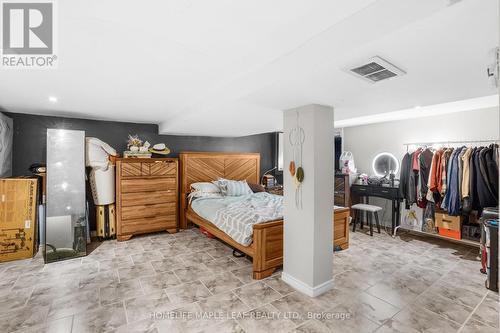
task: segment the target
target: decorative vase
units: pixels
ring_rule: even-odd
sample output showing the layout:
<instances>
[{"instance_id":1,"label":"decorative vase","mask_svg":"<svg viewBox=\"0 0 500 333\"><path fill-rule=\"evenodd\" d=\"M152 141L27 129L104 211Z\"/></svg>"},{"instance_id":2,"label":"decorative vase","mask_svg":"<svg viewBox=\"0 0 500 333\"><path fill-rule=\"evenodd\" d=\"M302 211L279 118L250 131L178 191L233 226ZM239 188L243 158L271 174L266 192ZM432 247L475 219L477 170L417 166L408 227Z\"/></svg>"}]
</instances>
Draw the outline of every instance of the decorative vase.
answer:
<instances>
[{"instance_id":1,"label":"decorative vase","mask_svg":"<svg viewBox=\"0 0 500 333\"><path fill-rule=\"evenodd\" d=\"M130 151L134 152L138 152L139 151L139 147L137 146L131 146L130 149Z\"/></svg>"}]
</instances>

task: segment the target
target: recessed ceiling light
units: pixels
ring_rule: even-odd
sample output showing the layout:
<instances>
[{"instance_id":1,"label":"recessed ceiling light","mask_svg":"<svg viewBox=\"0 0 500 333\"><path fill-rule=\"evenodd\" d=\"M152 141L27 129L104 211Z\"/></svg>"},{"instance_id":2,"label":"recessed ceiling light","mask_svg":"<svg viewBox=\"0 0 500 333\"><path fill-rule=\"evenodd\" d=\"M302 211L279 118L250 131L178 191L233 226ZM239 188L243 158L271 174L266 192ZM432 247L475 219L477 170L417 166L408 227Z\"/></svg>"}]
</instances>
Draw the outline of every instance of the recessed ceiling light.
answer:
<instances>
[{"instance_id":1,"label":"recessed ceiling light","mask_svg":"<svg viewBox=\"0 0 500 333\"><path fill-rule=\"evenodd\" d=\"M50 102L55 103L58 101L57 97L53 96L50 96L48 99Z\"/></svg>"}]
</instances>

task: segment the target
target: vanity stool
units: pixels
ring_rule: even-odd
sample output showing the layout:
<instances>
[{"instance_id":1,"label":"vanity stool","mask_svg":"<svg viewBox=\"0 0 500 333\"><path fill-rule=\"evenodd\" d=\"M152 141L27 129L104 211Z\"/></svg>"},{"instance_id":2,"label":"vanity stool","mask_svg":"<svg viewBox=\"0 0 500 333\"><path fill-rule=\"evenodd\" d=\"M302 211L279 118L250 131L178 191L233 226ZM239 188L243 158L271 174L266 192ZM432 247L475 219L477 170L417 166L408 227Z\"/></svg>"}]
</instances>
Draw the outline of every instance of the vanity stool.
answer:
<instances>
[{"instance_id":1,"label":"vanity stool","mask_svg":"<svg viewBox=\"0 0 500 333\"><path fill-rule=\"evenodd\" d=\"M360 224L360 228L363 229L362 212L367 212L367 219L369 224L370 230L370 236L373 236L373 227L372 218L370 214L373 214L375 218L378 233L380 234L380 224L379 222L378 211L382 210L382 208L378 206L367 204L360 204L362 203L351 206L351 208L354 212L355 216L353 222L353 232L355 232L356 227L356 223L359 219Z\"/></svg>"}]
</instances>

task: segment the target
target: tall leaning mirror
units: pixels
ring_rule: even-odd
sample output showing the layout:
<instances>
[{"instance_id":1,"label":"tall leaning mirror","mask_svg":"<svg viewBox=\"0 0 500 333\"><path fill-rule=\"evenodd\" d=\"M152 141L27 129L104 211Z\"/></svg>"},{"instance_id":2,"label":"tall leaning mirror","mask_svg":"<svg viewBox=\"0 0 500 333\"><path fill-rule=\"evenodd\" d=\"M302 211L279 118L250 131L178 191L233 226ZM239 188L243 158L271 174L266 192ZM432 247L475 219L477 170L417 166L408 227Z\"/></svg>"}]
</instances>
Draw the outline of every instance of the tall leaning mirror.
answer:
<instances>
[{"instance_id":1,"label":"tall leaning mirror","mask_svg":"<svg viewBox=\"0 0 500 333\"><path fill-rule=\"evenodd\" d=\"M86 203L85 180L85 131L54 129L47 129L47 197L46 230L44 256L47 263L86 255Z\"/></svg>"}]
</instances>

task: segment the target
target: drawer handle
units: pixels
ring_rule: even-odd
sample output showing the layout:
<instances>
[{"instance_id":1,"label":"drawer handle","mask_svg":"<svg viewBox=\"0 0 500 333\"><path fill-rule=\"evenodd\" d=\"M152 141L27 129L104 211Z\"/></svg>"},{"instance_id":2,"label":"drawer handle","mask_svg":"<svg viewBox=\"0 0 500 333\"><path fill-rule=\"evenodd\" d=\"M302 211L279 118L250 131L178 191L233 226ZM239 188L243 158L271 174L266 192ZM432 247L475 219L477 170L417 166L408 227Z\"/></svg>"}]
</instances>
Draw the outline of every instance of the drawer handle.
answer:
<instances>
[{"instance_id":1,"label":"drawer handle","mask_svg":"<svg viewBox=\"0 0 500 333\"><path fill-rule=\"evenodd\" d=\"M152 219L156 217L157 216L153 215L151 216L146 216L143 218L148 219Z\"/></svg>"}]
</instances>

